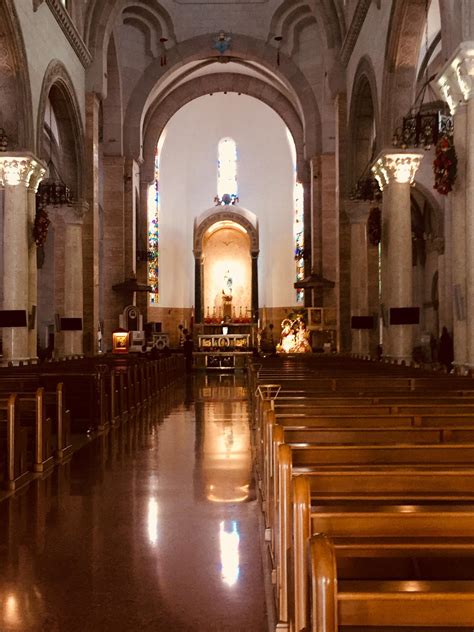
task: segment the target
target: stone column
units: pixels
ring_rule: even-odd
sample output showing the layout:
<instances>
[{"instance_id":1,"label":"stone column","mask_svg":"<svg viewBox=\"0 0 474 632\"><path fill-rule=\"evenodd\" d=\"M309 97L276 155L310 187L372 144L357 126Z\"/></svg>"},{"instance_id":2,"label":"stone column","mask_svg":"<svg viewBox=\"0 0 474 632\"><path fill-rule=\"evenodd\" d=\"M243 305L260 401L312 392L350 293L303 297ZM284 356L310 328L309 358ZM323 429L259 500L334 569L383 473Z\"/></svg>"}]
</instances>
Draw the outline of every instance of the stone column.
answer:
<instances>
[{"instance_id":1,"label":"stone column","mask_svg":"<svg viewBox=\"0 0 474 632\"><path fill-rule=\"evenodd\" d=\"M85 100L86 110L85 158L85 196L88 202L90 211L85 218L83 231L84 283L85 292L84 299L84 345L86 353L93 354L98 353L97 332L99 323L100 285L104 286L104 279L100 273L99 254L100 250L99 243L99 128L100 101L96 93L88 92ZM106 287L106 294L111 292L110 285Z\"/></svg>"},{"instance_id":2,"label":"stone column","mask_svg":"<svg viewBox=\"0 0 474 632\"><path fill-rule=\"evenodd\" d=\"M203 311L204 307L202 304L202 258L200 253L195 255L195 320L196 324L202 323L203 319Z\"/></svg>"},{"instance_id":3,"label":"stone column","mask_svg":"<svg viewBox=\"0 0 474 632\"><path fill-rule=\"evenodd\" d=\"M367 220L370 212L371 203L366 201L348 200L345 203L345 210L350 222L351 251L350 266L350 286L351 316L369 316L368 268ZM353 354L369 354L369 329L351 329L351 336L352 341L351 348Z\"/></svg>"},{"instance_id":4,"label":"stone column","mask_svg":"<svg viewBox=\"0 0 474 632\"><path fill-rule=\"evenodd\" d=\"M65 207L62 212L65 225L65 246L64 251L65 255L64 270L64 316L68 318L82 318L84 323L83 296L83 219L88 205L79 201L70 207ZM63 346L65 356L83 354L83 331L63 331Z\"/></svg>"},{"instance_id":5,"label":"stone column","mask_svg":"<svg viewBox=\"0 0 474 632\"><path fill-rule=\"evenodd\" d=\"M256 322L258 321L259 298L258 297L258 253L252 252L252 291L251 296L252 320Z\"/></svg>"},{"instance_id":6,"label":"stone column","mask_svg":"<svg viewBox=\"0 0 474 632\"><path fill-rule=\"evenodd\" d=\"M38 293L37 247L33 235L33 228L35 223L36 213L36 194L40 183L45 174L45 170L42 166L38 165L33 172L27 192L28 214L28 272L29 276L28 299L28 311L31 317L28 334L28 347L30 359L37 359L37 317Z\"/></svg>"},{"instance_id":7,"label":"stone column","mask_svg":"<svg viewBox=\"0 0 474 632\"><path fill-rule=\"evenodd\" d=\"M383 192L382 233L382 267L382 297L385 309L389 315L390 308L401 307L411 307L413 298L412 258L410 186L413 182L423 155L420 151L385 150L381 152L372 169ZM383 342L384 354L399 361L412 359L413 339L413 325L389 325L386 337Z\"/></svg>"},{"instance_id":8,"label":"stone column","mask_svg":"<svg viewBox=\"0 0 474 632\"><path fill-rule=\"evenodd\" d=\"M438 83L454 117L454 142L458 159L458 168L457 179L452 192L452 233L453 255L452 269L453 285L453 318L454 364L461 369L474 366L474 199L474 106L474 42L463 42L458 48L442 70L438 78Z\"/></svg>"},{"instance_id":9,"label":"stone column","mask_svg":"<svg viewBox=\"0 0 474 632\"><path fill-rule=\"evenodd\" d=\"M31 238L29 234L30 223L29 200L28 188L36 188L46 172L45 166L29 153L0 155L0 184L5 188L4 201L4 241L3 246L4 268L4 277L3 281L4 293L3 310L25 310L28 316L30 304L30 282L29 278L30 266L29 248L31 244ZM28 327L3 329L3 362L16 362L30 358ZM31 287L33 299L35 293Z\"/></svg>"}]
</instances>

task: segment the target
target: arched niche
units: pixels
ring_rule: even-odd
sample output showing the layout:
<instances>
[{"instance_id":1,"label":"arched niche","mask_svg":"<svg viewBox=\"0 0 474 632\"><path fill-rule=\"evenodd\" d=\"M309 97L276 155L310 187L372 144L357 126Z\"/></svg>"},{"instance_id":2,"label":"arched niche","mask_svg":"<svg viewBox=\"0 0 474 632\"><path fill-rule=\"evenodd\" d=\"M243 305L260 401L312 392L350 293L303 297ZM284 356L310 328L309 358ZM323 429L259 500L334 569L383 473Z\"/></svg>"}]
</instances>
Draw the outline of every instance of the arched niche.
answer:
<instances>
[{"instance_id":1,"label":"arched niche","mask_svg":"<svg viewBox=\"0 0 474 632\"><path fill-rule=\"evenodd\" d=\"M245 209L234 205L213 207L196 218L194 225L193 248L195 259L195 317L197 324L203 321L205 308L218 312L219 300L222 305L222 314L231 317L235 310L239 315L247 305L251 312L252 320L258 320L258 260L259 248L258 221L256 215Z\"/></svg>"}]
</instances>

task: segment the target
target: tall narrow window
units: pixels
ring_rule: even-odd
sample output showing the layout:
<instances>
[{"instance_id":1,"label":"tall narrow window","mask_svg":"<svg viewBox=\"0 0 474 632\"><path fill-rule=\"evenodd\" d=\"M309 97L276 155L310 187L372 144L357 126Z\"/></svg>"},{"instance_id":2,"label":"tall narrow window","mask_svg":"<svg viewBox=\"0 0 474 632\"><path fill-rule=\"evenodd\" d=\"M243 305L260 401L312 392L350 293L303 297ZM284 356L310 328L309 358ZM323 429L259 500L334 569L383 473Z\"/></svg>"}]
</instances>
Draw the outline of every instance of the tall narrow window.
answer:
<instances>
[{"instance_id":1,"label":"tall narrow window","mask_svg":"<svg viewBox=\"0 0 474 632\"><path fill-rule=\"evenodd\" d=\"M235 204L238 200L237 171L237 149L235 141L231 138L224 138L219 141L218 148L218 166L217 193L218 203L223 204Z\"/></svg>"},{"instance_id":2,"label":"tall narrow window","mask_svg":"<svg viewBox=\"0 0 474 632\"><path fill-rule=\"evenodd\" d=\"M294 221L294 234L295 252L296 274L296 281L303 280L305 271L304 260L304 189L302 183L298 182L295 182L294 193L295 212ZM304 292L303 288L296 291L296 299L297 303L302 304L304 301Z\"/></svg>"},{"instance_id":3,"label":"tall narrow window","mask_svg":"<svg viewBox=\"0 0 474 632\"><path fill-rule=\"evenodd\" d=\"M148 208L148 250L147 254L148 266L148 285L152 286L152 290L149 294L149 299L150 305L158 306L159 297L159 223L160 201L160 187L159 183L160 175L160 156L165 137L165 131L161 136L157 145L155 156L155 164L154 183L149 187Z\"/></svg>"}]
</instances>

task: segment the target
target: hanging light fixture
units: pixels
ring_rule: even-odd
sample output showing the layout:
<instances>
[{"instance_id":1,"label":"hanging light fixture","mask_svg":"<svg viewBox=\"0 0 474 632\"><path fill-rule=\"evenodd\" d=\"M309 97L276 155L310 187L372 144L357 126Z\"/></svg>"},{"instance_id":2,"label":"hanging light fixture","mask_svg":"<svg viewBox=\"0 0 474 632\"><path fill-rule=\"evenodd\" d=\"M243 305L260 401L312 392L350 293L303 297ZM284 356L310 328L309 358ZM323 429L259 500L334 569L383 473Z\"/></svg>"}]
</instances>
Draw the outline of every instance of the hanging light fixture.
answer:
<instances>
[{"instance_id":1,"label":"hanging light fixture","mask_svg":"<svg viewBox=\"0 0 474 632\"><path fill-rule=\"evenodd\" d=\"M283 38L282 36L275 36L274 39L277 43L277 66L280 66L280 49Z\"/></svg>"},{"instance_id":2,"label":"hanging light fixture","mask_svg":"<svg viewBox=\"0 0 474 632\"><path fill-rule=\"evenodd\" d=\"M381 199L382 195L379 185L371 170L371 166L373 163L373 156L364 169L354 188L352 190L349 195L349 199L353 200L368 201L378 201Z\"/></svg>"},{"instance_id":3,"label":"hanging light fixture","mask_svg":"<svg viewBox=\"0 0 474 632\"><path fill-rule=\"evenodd\" d=\"M428 18L429 0L425 0L425 76L423 84L407 116L403 118L402 124L396 128L392 138L392 145L401 149L412 148L422 148L428 150L437 143L441 135L453 135L453 120L445 103L439 100L430 83L435 79L436 75L428 76L428 55L429 51L428 32Z\"/></svg>"},{"instance_id":4,"label":"hanging light fixture","mask_svg":"<svg viewBox=\"0 0 474 632\"><path fill-rule=\"evenodd\" d=\"M160 64L162 67L167 65L167 60L166 43L169 39L166 37L161 37L159 41L160 41L161 47Z\"/></svg>"}]
</instances>

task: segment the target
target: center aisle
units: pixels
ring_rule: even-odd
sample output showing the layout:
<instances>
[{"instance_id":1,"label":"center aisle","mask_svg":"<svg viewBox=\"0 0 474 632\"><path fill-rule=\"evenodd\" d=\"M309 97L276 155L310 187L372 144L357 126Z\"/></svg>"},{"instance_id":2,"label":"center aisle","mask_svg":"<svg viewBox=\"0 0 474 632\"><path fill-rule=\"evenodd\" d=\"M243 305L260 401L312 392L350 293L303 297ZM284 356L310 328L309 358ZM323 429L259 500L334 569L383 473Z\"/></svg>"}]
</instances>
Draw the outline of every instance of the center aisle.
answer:
<instances>
[{"instance_id":1,"label":"center aisle","mask_svg":"<svg viewBox=\"0 0 474 632\"><path fill-rule=\"evenodd\" d=\"M245 383L236 384L234 376L197 376L181 387L175 385L170 411L151 422L145 433L133 433L133 423L97 440L74 455L71 465L56 470L49 478L29 487L25 492L0 503L0 630L4 632L144 632L266 632L267 628L258 520L260 511L255 498L250 446L249 407Z\"/></svg>"}]
</instances>

